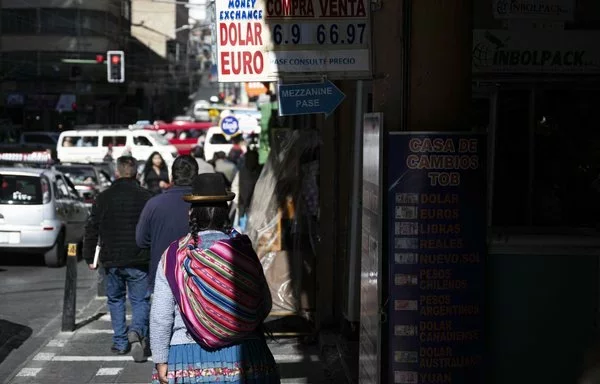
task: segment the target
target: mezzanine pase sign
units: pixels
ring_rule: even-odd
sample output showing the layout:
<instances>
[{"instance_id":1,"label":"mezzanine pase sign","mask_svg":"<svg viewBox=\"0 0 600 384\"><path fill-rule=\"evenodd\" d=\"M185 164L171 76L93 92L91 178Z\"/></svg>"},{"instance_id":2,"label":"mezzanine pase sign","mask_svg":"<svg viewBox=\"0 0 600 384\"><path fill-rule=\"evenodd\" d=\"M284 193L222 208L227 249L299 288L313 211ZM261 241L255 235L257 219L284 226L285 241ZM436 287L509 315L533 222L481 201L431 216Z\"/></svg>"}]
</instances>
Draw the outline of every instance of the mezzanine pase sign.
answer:
<instances>
[{"instance_id":1,"label":"mezzanine pase sign","mask_svg":"<svg viewBox=\"0 0 600 384\"><path fill-rule=\"evenodd\" d=\"M552 73L559 74L570 73L587 74L600 73L600 46L596 43L600 38L600 31L582 31L528 32L527 38L522 38L518 33L504 30L475 30L473 37L473 55L472 60L474 73Z\"/></svg>"}]
</instances>

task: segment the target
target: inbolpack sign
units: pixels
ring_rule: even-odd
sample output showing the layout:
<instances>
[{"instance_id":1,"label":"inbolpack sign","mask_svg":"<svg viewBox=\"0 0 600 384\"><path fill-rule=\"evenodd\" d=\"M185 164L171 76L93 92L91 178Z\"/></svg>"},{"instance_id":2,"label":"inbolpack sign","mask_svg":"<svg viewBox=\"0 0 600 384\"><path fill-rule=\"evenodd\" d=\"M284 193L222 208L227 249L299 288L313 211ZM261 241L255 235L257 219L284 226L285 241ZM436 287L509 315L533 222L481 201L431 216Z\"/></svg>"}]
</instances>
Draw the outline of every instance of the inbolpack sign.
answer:
<instances>
[{"instance_id":1,"label":"inbolpack sign","mask_svg":"<svg viewBox=\"0 0 600 384\"><path fill-rule=\"evenodd\" d=\"M569 21L573 20L574 8L574 0L493 0L493 12L496 19L539 19L559 21Z\"/></svg>"},{"instance_id":2,"label":"inbolpack sign","mask_svg":"<svg viewBox=\"0 0 600 384\"><path fill-rule=\"evenodd\" d=\"M600 46L596 43L600 37L600 31L583 31L529 32L524 39L522 34L504 30L474 30L472 55L473 73L554 73L558 74L571 73L585 74L594 73L600 73Z\"/></svg>"}]
</instances>

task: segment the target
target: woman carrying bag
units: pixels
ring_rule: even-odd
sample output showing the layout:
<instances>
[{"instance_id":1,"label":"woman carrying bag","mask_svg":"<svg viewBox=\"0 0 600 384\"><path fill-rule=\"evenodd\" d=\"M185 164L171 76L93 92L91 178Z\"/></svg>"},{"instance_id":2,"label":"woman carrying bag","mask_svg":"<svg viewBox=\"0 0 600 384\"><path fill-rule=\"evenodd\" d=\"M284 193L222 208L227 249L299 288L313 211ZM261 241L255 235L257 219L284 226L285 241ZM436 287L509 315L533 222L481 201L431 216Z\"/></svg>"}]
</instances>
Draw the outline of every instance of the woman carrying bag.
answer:
<instances>
[{"instance_id":1,"label":"woman carrying bag","mask_svg":"<svg viewBox=\"0 0 600 384\"><path fill-rule=\"evenodd\" d=\"M184 200L191 203L190 212L190 234L172 243L163 255L157 273L150 319L150 331L152 355L155 366L152 384L199 383L234 383L279 384L280 380L276 364L264 337L262 326L271 309L271 296L261 265L248 237L231 230L228 220L228 204L236 195L227 191L222 176L213 173L197 175L192 185L192 194L184 196Z\"/></svg>"}]
</instances>

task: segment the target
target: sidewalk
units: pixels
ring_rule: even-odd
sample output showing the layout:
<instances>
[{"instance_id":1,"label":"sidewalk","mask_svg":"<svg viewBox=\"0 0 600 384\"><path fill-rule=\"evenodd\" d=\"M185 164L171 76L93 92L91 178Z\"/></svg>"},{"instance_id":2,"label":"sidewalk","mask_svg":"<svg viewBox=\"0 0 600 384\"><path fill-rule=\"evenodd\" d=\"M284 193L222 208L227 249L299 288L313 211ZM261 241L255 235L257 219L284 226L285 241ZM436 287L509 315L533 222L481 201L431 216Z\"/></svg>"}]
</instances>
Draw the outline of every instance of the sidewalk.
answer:
<instances>
[{"instance_id":1,"label":"sidewalk","mask_svg":"<svg viewBox=\"0 0 600 384\"><path fill-rule=\"evenodd\" d=\"M60 332L35 354L31 356L27 364L7 383L14 384L45 384L49 383L64 384L101 384L105 383L144 384L149 383L153 365L151 361L144 363L135 363L131 356L117 356L110 352L112 331L110 324L110 317L105 305L105 298L95 298L89 307L90 311L76 323L83 325L74 332ZM279 365L283 383L328 383L323 366L320 360L318 347L301 345L294 339L281 339L270 342L270 347Z\"/></svg>"}]
</instances>

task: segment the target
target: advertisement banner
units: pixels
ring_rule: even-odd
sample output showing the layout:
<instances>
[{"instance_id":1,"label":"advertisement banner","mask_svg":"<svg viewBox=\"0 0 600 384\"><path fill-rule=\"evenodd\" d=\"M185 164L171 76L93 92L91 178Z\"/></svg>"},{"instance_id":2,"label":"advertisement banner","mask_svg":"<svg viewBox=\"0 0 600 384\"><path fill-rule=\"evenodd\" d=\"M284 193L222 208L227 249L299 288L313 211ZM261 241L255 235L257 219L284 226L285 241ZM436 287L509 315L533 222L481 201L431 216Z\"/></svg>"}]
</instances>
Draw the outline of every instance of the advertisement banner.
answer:
<instances>
[{"instance_id":1,"label":"advertisement banner","mask_svg":"<svg viewBox=\"0 0 600 384\"><path fill-rule=\"evenodd\" d=\"M517 19L540 20L565 21L572 21L574 17L574 0L493 0L493 7L494 17L497 19Z\"/></svg>"},{"instance_id":2,"label":"advertisement banner","mask_svg":"<svg viewBox=\"0 0 600 384\"><path fill-rule=\"evenodd\" d=\"M523 33L518 31L496 30L474 30L473 37L472 67L474 73L518 73L545 74L549 73L558 74L600 74L600 47L597 43L600 38L600 31L527 31L527 38L523 38Z\"/></svg>"},{"instance_id":3,"label":"advertisement banner","mask_svg":"<svg viewBox=\"0 0 600 384\"><path fill-rule=\"evenodd\" d=\"M380 306L381 298L379 280L381 268L382 210L382 195L381 191L382 179L382 161L383 115L380 113L364 114L363 123L363 164L362 187L362 216L360 312L359 383L364 384L380 384L380 336L381 332L380 319Z\"/></svg>"},{"instance_id":4,"label":"advertisement banner","mask_svg":"<svg viewBox=\"0 0 600 384\"><path fill-rule=\"evenodd\" d=\"M460 133L402 133L390 133L387 140L389 147L387 181L388 240L389 290L388 308L389 368L387 383L408 384L434 384L449 383L480 384L484 382L483 372L484 334L484 265L486 249L486 195L485 136L480 134Z\"/></svg>"},{"instance_id":5,"label":"advertisement banner","mask_svg":"<svg viewBox=\"0 0 600 384\"><path fill-rule=\"evenodd\" d=\"M328 0L216 0L215 9L218 74L220 82L235 82L276 81L281 78L319 79L321 75L327 75L331 80L370 78L370 2L366 0L338 1Z\"/></svg>"}]
</instances>

